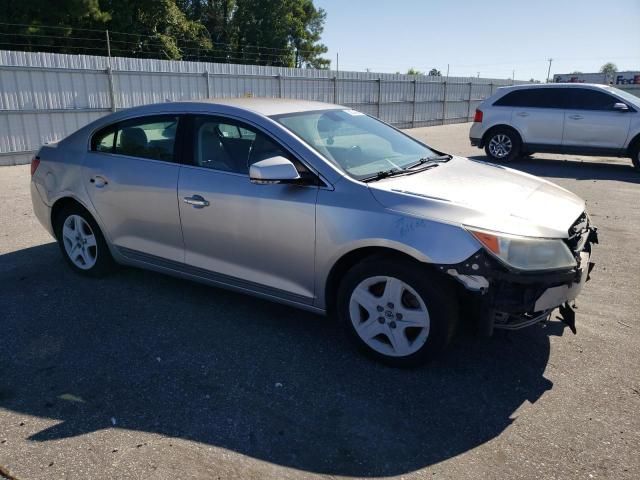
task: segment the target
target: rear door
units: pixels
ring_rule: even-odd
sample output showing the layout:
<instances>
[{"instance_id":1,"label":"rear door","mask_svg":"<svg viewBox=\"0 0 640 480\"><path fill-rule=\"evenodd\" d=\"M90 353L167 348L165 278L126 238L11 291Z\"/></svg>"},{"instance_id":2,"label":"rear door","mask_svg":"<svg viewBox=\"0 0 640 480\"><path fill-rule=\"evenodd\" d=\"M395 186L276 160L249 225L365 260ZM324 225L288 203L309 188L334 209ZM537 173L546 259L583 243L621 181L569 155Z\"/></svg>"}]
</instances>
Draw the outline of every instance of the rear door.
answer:
<instances>
[{"instance_id":1,"label":"rear door","mask_svg":"<svg viewBox=\"0 0 640 480\"><path fill-rule=\"evenodd\" d=\"M610 149L615 150L623 148L629 132L631 115L632 111L620 111L613 108L614 104L622 101L611 95L601 90L582 88L567 88L568 94L568 107L565 113L565 125L563 137L563 145L568 151L581 149L585 147Z\"/></svg>"},{"instance_id":2,"label":"rear door","mask_svg":"<svg viewBox=\"0 0 640 480\"><path fill-rule=\"evenodd\" d=\"M517 89L500 98L493 105L497 107L512 107L511 124L522 134L524 144L561 147L564 118L564 102L561 88L537 88Z\"/></svg>"},{"instance_id":3,"label":"rear door","mask_svg":"<svg viewBox=\"0 0 640 480\"><path fill-rule=\"evenodd\" d=\"M311 304L314 293L315 215L318 185L311 181L307 185L287 184L258 185L250 182L248 171L250 164L279 154L292 160L304 178L311 174L304 165L266 133L249 125L227 117L202 115L188 118L192 125L188 143L193 149L191 165L185 163L181 168L178 191L181 219L185 245L185 261L195 274L226 284L284 298L298 303Z\"/></svg>"},{"instance_id":4,"label":"rear door","mask_svg":"<svg viewBox=\"0 0 640 480\"><path fill-rule=\"evenodd\" d=\"M85 166L88 170L85 180L87 190L96 211L112 243L126 255L142 253L180 262L184 262L184 253L177 199L177 186L179 171L176 142L180 119L178 115L161 115L130 120L107 127L94 135Z\"/></svg>"}]
</instances>

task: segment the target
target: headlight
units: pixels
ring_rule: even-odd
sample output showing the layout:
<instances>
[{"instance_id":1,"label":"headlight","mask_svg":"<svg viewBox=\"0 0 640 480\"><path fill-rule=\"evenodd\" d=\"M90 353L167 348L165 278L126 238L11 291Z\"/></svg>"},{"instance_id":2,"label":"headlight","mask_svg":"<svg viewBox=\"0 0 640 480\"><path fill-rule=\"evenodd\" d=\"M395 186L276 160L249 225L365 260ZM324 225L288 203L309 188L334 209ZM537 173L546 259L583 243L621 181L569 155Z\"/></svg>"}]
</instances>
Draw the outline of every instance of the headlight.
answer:
<instances>
[{"instance_id":1,"label":"headlight","mask_svg":"<svg viewBox=\"0 0 640 480\"><path fill-rule=\"evenodd\" d=\"M470 233L483 245L485 249L507 265L516 269L529 271L540 270L555 270L576 267L575 259L568 247L561 239L543 239L528 237L522 237L467 228Z\"/></svg>"}]
</instances>

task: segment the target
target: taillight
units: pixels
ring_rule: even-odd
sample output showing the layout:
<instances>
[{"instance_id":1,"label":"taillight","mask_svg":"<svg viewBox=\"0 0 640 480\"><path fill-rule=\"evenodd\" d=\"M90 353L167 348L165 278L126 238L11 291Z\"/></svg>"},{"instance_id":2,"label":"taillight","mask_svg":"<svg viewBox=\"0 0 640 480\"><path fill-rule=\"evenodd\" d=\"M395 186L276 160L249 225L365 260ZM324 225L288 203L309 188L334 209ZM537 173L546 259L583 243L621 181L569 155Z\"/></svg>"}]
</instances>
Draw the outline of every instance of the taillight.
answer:
<instances>
[{"instance_id":1,"label":"taillight","mask_svg":"<svg viewBox=\"0 0 640 480\"><path fill-rule=\"evenodd\" d=\"M479 123L483 121L483 113L481 110L477 109L475 111L474 122L478 122Z\"/></svg>"},{"instance_id":2,"label":"taillight","mask_svg":"<svg viewBox=\"0 0 640 480\"><path fill-rule=\"evenodd\" d=\"M33 176L37 169L40 163L40 158L36 156L31 160L31 176Z\"/></svg>"}]
</instances>

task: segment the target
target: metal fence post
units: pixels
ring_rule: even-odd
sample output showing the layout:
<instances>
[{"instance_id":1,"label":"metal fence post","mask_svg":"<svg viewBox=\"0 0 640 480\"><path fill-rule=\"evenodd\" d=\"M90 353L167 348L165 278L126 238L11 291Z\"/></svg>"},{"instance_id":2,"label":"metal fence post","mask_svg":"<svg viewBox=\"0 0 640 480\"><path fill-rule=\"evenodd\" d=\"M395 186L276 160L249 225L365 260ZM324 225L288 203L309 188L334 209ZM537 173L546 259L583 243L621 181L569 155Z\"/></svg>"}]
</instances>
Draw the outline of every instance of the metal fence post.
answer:
<instances>
[{"instance_id":1,"label":"metal fence post","mask_svg":"<svg viewBox=\"0 0 640 480\"><path fill-rule=\"evenodd\" d=\"M282 98L283 96L283 82L282 77L279 73L277 76L278 82L278 94L279 98Z\"/></svg>"},{"instance_id":2,"label":"metal fence post","mask_svg":"<svg viewBox=\"0 0 640 480\"><path fill-rule=\"evenodd\" d=\"M204 75L206 83L206 98L211 98L211 90L209 78L209 73L206 69L203 75Z\"/></svg>"},{"instance_id":3,"label":"metal fence post","mask_svg":"<svg viewBox=\"0 0 640 480\"><path fill-rule=\"evenodd\" d=\"M415 128L416 113L417 93L417 79L413 79L413 94L412 113L411 124L412 128Z\"/></svg>"},{"instance_id":4,"label":"metal fence post","mask_svg":"<svg viewBox=\"0 0 640 480\"><path fill-rule=\"evenodd\" d=\"M338 102L338 87L337 76L335 76L333 77L334 95L334 101L333 103L337 104Z\"/></svg>"},{"instance_id":5,"label":"metal fence post","mask_svg":"<svg viewBox=\"0 0 640 480\"><path fill-rule=\"evenodd\" d=\"M382 85L382 80L380 77L377 79L378 85L377 108L377 118L380 118L381 112L381 105Z\"/></svg>"},{"instance_id":6,"label":"metal fence post","mask_svg":"<svg viewBox=\"0 0 640 480\"><path fill-rule=\"evenodd\" d=\"M110 104L111 112L115 112L117 108L116 103L115 90L114 83L113 74L111 66L107 66L106 73L108 77L109 88Z\"/></svg>"},{"instance_id":7,"label":"metal fence post","mask_svg":"<svg viewBox=\"0 0 640 480\"><path fill-rule=\"evenodd\" d=\"M467 119L468 121L471 116L471 112L472 94L473 82L469 82L469 86L468 105Z\"/></svg>"},{"instance_id":8,"label":"metal fence post","mask_svg":"<svg viewBox=\"0 0 640 480\"><path fill-rule=\"evenodd\" d=\"M446 79L443 83L443 92L442 113L442 125L446 124L445 123L446 117L446 110L447 104L446 106L447 100L447 82Z\"/></svg>"},{"instance_id":9,"label":"metal fence post","mask_svg":"<svg viewBox=\"0 0 640 480\"><path fill-rule=\"evenodd\" d=\"M490 97L493 93L493 87L494 85L492 81L489 85L490 85Z\"/></svg>"}]
</instances>

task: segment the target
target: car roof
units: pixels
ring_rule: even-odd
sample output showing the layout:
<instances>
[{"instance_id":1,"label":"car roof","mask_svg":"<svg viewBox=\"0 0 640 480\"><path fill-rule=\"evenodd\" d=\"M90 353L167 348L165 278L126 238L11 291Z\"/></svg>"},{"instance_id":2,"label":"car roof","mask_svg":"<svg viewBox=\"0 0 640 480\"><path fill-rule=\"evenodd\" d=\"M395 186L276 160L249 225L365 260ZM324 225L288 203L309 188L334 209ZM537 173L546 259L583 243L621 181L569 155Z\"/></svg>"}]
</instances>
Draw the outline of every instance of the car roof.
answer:
<instances>
[{"instance_id":1,"label":"car roof","mask_svg":"<svg viewBox=\"0 0 640 480\"><path fill-rule=\"evenodd\" d=\"M184 110L196 112L205 112L211 107L217 105L248 111L261 115L268 116L309 111L318 111L334 109L345 109L349 107L327 103L295 99L273 98L262 98L245 97L241 98L216 98L197 100L189 100L173 102L167 102L143 105L122 110L123 115L145 115L157 113Z\"/></svg>"},{"instance_id":2,"label":"car roof","mask_svg":"<svg viewBox=\"0 0 640 480\"><path fill-rule=\"evenodd\" d=\"M308 111L313 111L333 109L344 109L348 107L322 102L283 98L263 98L243 97L241 98L214 98L201 101L197 103L227 105L255 112L267 116Z\"/></svg>"},{"instance_id":3,"label":"car roof","mask_svg":"<svg viewBox=\"0 0 640 480\"><path fill-rule=\"evenodd\" d=\"M590 83L564 82L558 82L556 83L538 83L504 86L499 87L498 90L502 91L522 89L541 88L559 88L557 87L566 88L579 88L584 87L601 89L605 90L610 87L607 85Z\"/></svg>"}]
</instances>

